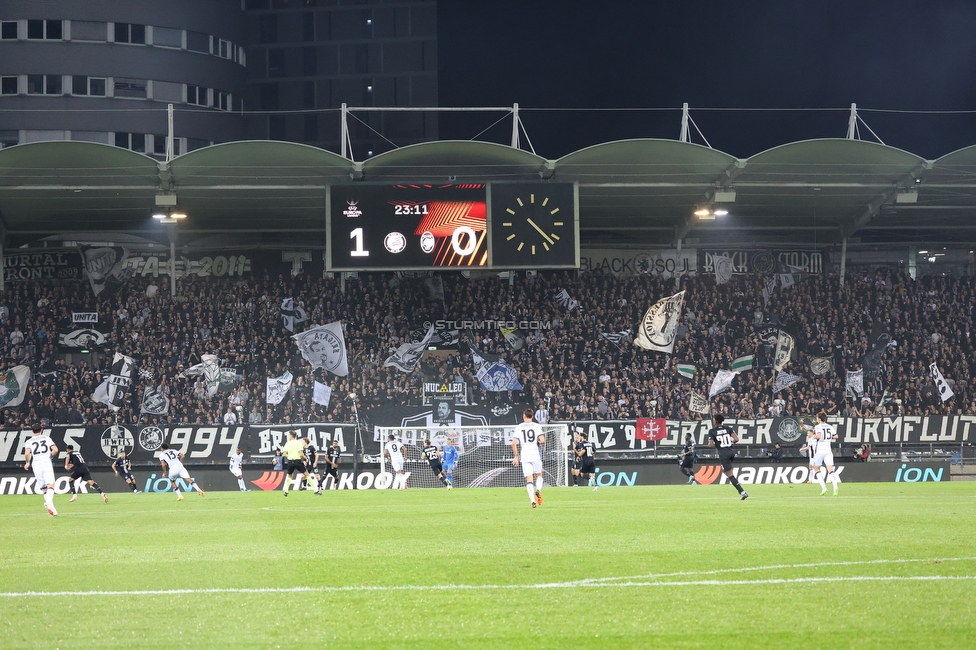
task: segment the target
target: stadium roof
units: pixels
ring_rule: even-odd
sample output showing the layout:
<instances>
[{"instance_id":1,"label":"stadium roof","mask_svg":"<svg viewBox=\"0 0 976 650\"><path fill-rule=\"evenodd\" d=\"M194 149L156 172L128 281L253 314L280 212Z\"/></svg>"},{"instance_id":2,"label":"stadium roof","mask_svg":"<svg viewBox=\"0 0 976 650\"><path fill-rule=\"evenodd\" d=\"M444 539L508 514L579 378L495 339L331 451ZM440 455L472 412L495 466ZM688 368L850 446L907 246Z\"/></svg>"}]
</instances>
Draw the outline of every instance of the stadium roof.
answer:
<instances>
[{"instance_id":1,"label":"stadium roof","mask_svg":"<svg viewBox=\"0 0 976 650\"><path fill-rule=\"evenodd\" d=\"M7 238L22 244L46 235L72 233L159 232L152 219L157 191L175 191L180 208L192 217L179 229L186 234L243 233L266 234L292 233L324 242L326 191L330 184L440 181L497 182L547 179L579 182L581 228L584 243L671 245L679 238L695 237L699 242L776 241L834 243L846 236L874 242L976 240L976 145L932 160L877 143L845 139L822 139L791 143L742 159L699 145L668 140L640 139L597 144L553 161L510 146L472 141L442 141L406 146L357 163L319 148L285 142L249 141L215 145L184 154L167 163L117 147L85 142L46 142L20 145L0 150L0 223ZM693 214L697 208L726 209L729 215L704 222Z\"/></svg>"}]
</instances>

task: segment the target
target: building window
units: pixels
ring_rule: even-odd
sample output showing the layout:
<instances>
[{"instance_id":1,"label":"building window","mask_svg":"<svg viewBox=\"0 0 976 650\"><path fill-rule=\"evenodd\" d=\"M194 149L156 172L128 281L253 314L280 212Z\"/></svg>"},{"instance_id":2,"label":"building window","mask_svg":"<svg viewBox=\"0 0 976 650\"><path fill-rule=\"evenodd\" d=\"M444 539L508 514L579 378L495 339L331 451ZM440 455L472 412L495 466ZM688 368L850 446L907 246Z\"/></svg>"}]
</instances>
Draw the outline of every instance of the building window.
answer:
<instances>
[{"instance_id":1,"label":"building window","mask_svg":"<svg viewBox=\"0 0 976 650\"><path fill-rule=\"evenodd\" d=\"M259 43L278 43L278 38L277 15L272 14L268 15L263 15L259 17Z\"/></svg>"},{"instance_id":2,"label":"building window","mask_svg":"<svg viewBox=\"0 0 976 650\"><path fill-rule=\"evenodd\" d=\"M154 26L152 32L152 40L154 46L165 47L179 49L183 48L183 30L168 28Z\"/></svg>"},{"instance_id":3,"label":"building window","mask_svg":"<svg viewBox=\"0 0 976 650\"><path fill-rule=\"evenodd\" d=\"M303 83L303 108L311 109L315 108L315 81L307 81Z\"/></svg>"},{"instance_id":4,"label":"building window","mask_svg":"<svg viewBox=\"0 0 976 650\"><path fill-rule=\"evenodd\" d=\"M304 116L304 126L305 136L304 140L307 142L313 142L318 140L318 116L313 114Z\"/></svg>"},{"instance_id":5,"label":"building window","mask_svg":"<svg viewBox=\"0 0 976 650\"><path fill-rule=\"evenodd\" d=\"M4 21L0 23L0 39L5 40L16 40L18 37L18 23L15 21Z\"/></svg>"},{"instance_id":6,"label":"building window","mask_svg":"<svg viewBox=\"0 0 976 650\"><path fill-rule=\"evenodd\" d=\"M285 75L286 62L285 49L268 49L268 73L270 77L280 77Z\"/></svg>"},{"instance_id":7,"label":"building window","mask_svg":"<svg viewBox=\"0 0 976 650\"><path fill-rule=\"evenodd\" d=\"M27 20L27 31L28 39L37 40L45 39L48 40L62 40L63 34L63 23L59 20Z\"/></svg>"},{"instance_id":8,"label":"building window","mask_svg":"<svg viewBox=\"0 0 976 650\"><path fill-rule=\"evenodd\" d=\"M103 22L81 21L71 20L71 41L83 41L106 42L108 32L107 23Z\"/></svg>"},{"instance_id":9,"label":"building window","mask_svg":"<svg viewBox=\"0 0 976 650\"><path fill-rule=\"evenodd\" d=\"M269 7L269 0L245 0L245 10L249 11L256 10L267 10Z\"/></svg>"},{"instance_id":10,"label":"building window","mask_svg":"<svg viewBox=\"0 0 976 650\"><path fill-rule=\"evenodd\" d=\"M58 95L62 94L62 77L59 75L27 75L28 84L27 89L28 94L44 95Z\"/></svg>"},{"instance_id":11,"label":"building window","mask_svg":"<svg viewBox=\"0 0 976 650\"><path fill-rule=\"evenodd\" d=\"M231 96L227 93L219 91L215 91L216 97L216 106L219 110L230 111L232 105Z\"/></svg>"},{"instance_id":12,"label":"building window","mask_svg":"<svg viewBox=\"0 0 976 650\"><path fill-rule=\"evenodd\" d=\"M206 88L187 84L187 103L202 106L209 106L208 95L208 89Z\"/></svg>"},{"instance_id":13,"label":"building window","mask_svg":"<svg viewBox=\"0 0 976 650\"><path fill-rule=\"evenodd\" d=\"M317 48L313 47L305 47L303 50L303 72L305 76L315 76L317 73Z\"/></svg>"},{"instance_id":14,"label":"building window","mask_svg":"<svg viewBox=\"0 0 976 650\"><path fill-rule=\"evenodd\" d=\"M218 54L221 58L228 59L232 59L232 45L230 41L219 39L218 42Z\"/></svg>"},{"instance_id":15,"label":"building window","mask_svg":"<svg viewBox=\"0 0 976 650\"><path fill-rule=\"evenodd\" d=\"M77 95L106 96L106 79L75 75L72 78L72 94Z\"/></svg>"},{"instance_id":16,"label":"building window","mask_svg":"<svg viewBox=\"0 0 976 650\"><path fill-rule=\"evenodd\" d=\"M259 95L260 97L260 110L278 111L279 105L278 83L264 83L260 85Z\"/></svg>"},{"instance_id":17,"label":"building window","mask_svg":"<svg viewBox=\"0 0 976 650\"><path fill-rule=\"evenodd\" d=\"M315 40L315 14L312 12L305 12L303 15L303 40L307 42Z\"/></svg>"},{"instance_id":18,"label":"building window","mask_svg":"<svg viewBox=\"0 0 976 650\"><path fill-rule=\"evenodd\" d=\"M14 95L18 94L18 77L14 76L4 77L0 78L0 94L5 95Z\"/></svg>"},{"instance_id":19,"label":"building window","mask_svg":"<svg viewBox=\"0 0 976 650\"><path fill-rule=\"evenodd\" d=\"M187 42L186 46L188 50L208 54L210 53L210 39L209 35L198 32L191 31L187 31L186 38Z\"/></svg>"},{"instance_id":20,"label":"building window","mask_svg":"<svg viewBox=\"0 0 976 650\"><path fill-rule=\"evenodd\" d=\"M117 43L146 44L146 26L141 24L115 23L114 28L115 37L114 40Z\"/></svg>"},{"instance_id":21,"label":"building window","mask_svg":"<svg viewBox=\"0 0 976 650\"><path fill-rule=\"evenodd\" d=\"M0 133L0 148L4 148L16 145L19 143L19 132L16 130L2 130Z\"/></svg>"},{"instance_id":22,"label":"building window","mask_svg":"<svg viewBox=\"0 0 976 650\"><path fill-rule=\"evenodd\" d=\"M116 78L114 82L114 96L122 98L136 98L145 99L147 96L147 81L143 80L124 78Z\"/></svg>"},{"instance_id":23,"label":"building window","mask_svg":"<svg viewBox=\"0 0 976 650\"><path fill-rule=\"evenodd\" d=\"M139 133L123 133L117 132L114 134L115 140L115 146L142 153L146 153L146 135Z\"/></svg>"},{"instance_id":24,"label":"building window","mask_svg":"<svg viewBox=\"0 0 976 650\"><path fill-rule=\"evenodd\" d=\"M153 135L153 154L160 156L165 156L166 152L166 143L167 137L164 135ZM176 156L180 155L180 138L174 136L173 141L173 155Z\"/></svg>"}]
</instances>

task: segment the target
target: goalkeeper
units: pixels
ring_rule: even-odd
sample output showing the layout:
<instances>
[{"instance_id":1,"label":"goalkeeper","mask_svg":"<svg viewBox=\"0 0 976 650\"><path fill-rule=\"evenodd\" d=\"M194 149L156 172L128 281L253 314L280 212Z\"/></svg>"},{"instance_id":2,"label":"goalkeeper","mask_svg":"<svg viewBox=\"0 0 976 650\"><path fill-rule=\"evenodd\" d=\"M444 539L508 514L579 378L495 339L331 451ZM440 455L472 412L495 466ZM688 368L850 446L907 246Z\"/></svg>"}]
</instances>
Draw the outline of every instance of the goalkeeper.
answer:
<instances>
[{"instance_id":1,"label":"goalkeeper","mask_svg":"<svg viewBox=\"0 0 976 650\"><path fill-rule=\"evenodd\" d=\"M442 466L445 478L449 487L453 487L453 472L457 466L459 455L453 439L449 437L443 449L442 462Z\"/></svg>"}]
</instances>

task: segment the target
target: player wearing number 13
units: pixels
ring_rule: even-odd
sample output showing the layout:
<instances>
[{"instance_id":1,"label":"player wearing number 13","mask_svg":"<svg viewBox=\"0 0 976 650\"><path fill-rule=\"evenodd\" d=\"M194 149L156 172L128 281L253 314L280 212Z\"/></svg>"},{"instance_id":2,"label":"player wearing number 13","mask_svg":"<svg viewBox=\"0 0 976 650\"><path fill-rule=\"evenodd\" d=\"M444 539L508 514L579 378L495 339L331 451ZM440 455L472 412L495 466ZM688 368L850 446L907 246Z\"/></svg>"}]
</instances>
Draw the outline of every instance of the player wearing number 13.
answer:
<instances>
[{"instance_id":1,"label":"player wearing number 13","mask_svg":"<svg viewBox=\"0 0 976 650\"><path fill-rule=\"evenodd\" d=\"M188 481L192 489L197 490L202 498L206 493L198 486L193 478L189 476L188 472L182 463L183 455L173 449L170 449L169 445L164 443L160 448L161 450L159 458L162 466L164 475L171 481L174 492L176 493L179 501L185 500L176 480L181 478Z\"/></svg>"},{"instance_id":2,"label":"player wearing number 13","mask_svg":"<svg viewBox=\"0 0 976 650\"><path fill-rule=\"evenodd\" d=\"M45 505L49 514L53 516L58 516L53 501L55 482L55 478L52 458L57 456L58 449L51 438L44 434L41 424L35 424L32 428L33 436L27 440L24 451L25 457L24 470L33 470L37 485L42 486Z\"/></svg>"},{"instance_id":3,"label":"player wearing number 13","mask_svg":"<svg viewBox=\"0 0 976 650\"><path fill-rule=\"evenodd\" d=\"M732 463L736 455L733 446L739 439L737 435L731 428L723 425L724 416L720 414L715 414L712 419L714 426L708 433L709 441L709 447L716 448L721 462L723 472L730 482L736 489L740 495L741 500L748 498L748 494L744 491L739 482L732 472Z\"/></svg>"},{"instance_id":4,"label":"player wearing number 13","mask_svg":"<svg viewBox=\"0 0 976 650\"><path fill-rule=\"evenodd\" d=\"M545 442L545 436L542 432L542 427L533 421L534 414L532 409L526 409L523 413L523 422L517 425L512 439L513 465L517 467L520 463L520 446L521 448L521 464L531 505L533 509L542 503L543 468L540 448Z\"/></svg>"}]
</instances>

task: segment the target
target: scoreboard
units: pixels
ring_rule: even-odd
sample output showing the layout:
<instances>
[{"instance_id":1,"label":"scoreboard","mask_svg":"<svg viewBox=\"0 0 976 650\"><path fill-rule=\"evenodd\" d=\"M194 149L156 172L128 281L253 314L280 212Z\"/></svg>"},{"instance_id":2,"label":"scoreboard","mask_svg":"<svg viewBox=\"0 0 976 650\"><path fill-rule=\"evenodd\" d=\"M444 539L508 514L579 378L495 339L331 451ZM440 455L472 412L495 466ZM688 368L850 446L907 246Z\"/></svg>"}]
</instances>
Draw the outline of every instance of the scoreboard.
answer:
<instances>
[{"instance_id":1,"label":"scoreboard","mask_svg":"<svg viewBox=\"0 0 976 650\"><path fill-rule=\"evenodd\" d=\"M380 270L481 269L510 269L579 268L579 252L577 187L572 183L541 183L457 183L380 185L360 184L331 186L327 215L329 241L327 267L337 271Z\"/></svg>"}]
</instances>

